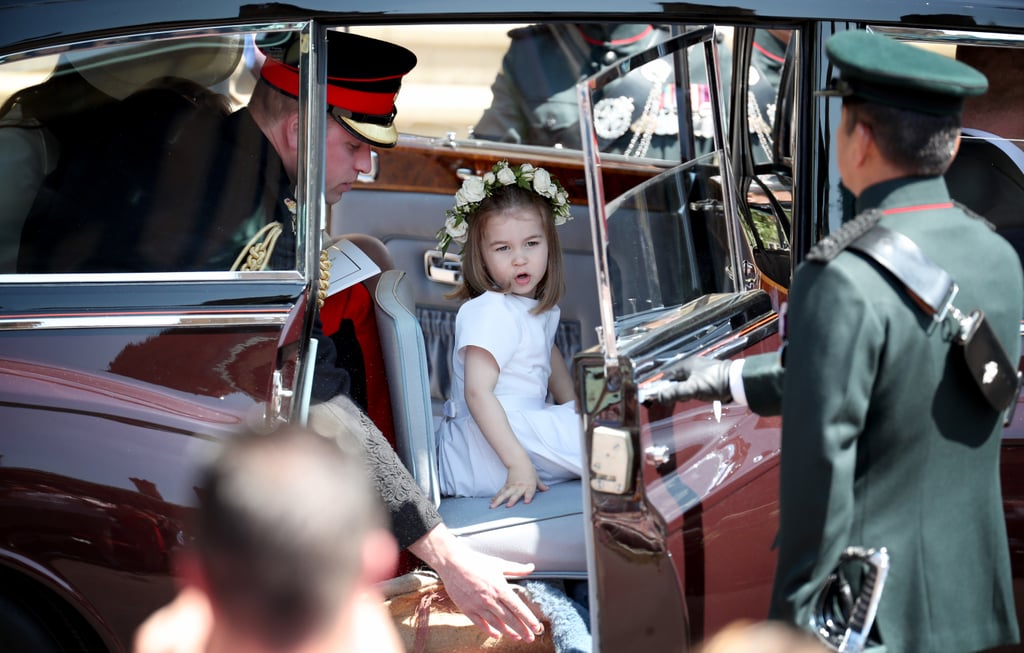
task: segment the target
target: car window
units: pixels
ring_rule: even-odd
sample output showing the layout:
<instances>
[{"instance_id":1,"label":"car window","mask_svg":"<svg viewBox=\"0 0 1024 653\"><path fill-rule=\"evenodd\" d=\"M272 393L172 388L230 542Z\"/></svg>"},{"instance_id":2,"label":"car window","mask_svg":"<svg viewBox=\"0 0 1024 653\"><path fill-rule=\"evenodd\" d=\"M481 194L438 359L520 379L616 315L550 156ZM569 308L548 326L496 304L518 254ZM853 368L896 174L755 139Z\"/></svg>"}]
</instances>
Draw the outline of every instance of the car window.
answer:
<instances>
[{"instance_id":1,"label":"car window","mask_svg":"<svg viewBox=\"0 0 1024 653\"><path fill-rule=\"evenodd\" d=\"M686 161L604 202L601 161L608 156L592 145L585 149L591 183L591 216L593 228L600 233L608 288L618 334L628 334L628 328L621 319L678 306L706 294L736 290L737 234L731 227L730 194L721 190L728 187L728 170L722 146L725 139L724 98L714 53L717 46L714 29L707 27L691 30L646 51L639 52L621 64L604 69L578 84L581 115L593 108L593 120L585 120L585 129L598 136L601 129L597 108L616 92L617 81L636 74L660 80L657 85L691 89L685 82L696 70L709 84L709 97L675 103L679 111L676 133L681 156L693 151ZM657 124L657 113L653 123L634 135L640 140L651 140ZM599 138L589 138L585 145L600 143ZM606 334L614 327L602 321Z\"/></svg>"},{"instance_id":2,"label":"car window","mask_svg":"<svg viewBox=\"0 0 1024 653\"><path fill-rule=\"evenodd\" d=\"M420 61L404 83L396 121L402 132L420 135L580 150L580 135L575 85L578 80L633 54L649 48L684 30L684 26L618 23L500 24L350 28L355 32L397 41L416 52ZM673 84L661 77L664 70L649 68L624 77L610 86L595 110L602 152L679 161L677 96ZM710 150L708 81L701 61L695 63L687 78L698 119L694 126L700 149ZM723 71L729 67L729 51L722 45ZM724 32L717 39L724 44Z\"/></svg>"},{"instance_id":3,"label":"car window","mask_svg":"<svg viewBox=\"0 0 1024 653\"><path fill-rule=\"evenodd\" d=\"M254 83L260 56L253 46L257 34L234 32L175 35L159 38L74 44L55 55L0 62L4 105L0 109L0 157L8 182L0 198L0 274L35 274L213 272L296 268L294 252L281 265L250 265L242 252L251 244L273 248L276 235L256 236L268 222L277 189L264 188L261 179L239 180L247 174L256 174L232 145L240 129L236 111L245 105ZM296 248L295 237L280 238L283 247Z\"/></svg>"}]
</instances>

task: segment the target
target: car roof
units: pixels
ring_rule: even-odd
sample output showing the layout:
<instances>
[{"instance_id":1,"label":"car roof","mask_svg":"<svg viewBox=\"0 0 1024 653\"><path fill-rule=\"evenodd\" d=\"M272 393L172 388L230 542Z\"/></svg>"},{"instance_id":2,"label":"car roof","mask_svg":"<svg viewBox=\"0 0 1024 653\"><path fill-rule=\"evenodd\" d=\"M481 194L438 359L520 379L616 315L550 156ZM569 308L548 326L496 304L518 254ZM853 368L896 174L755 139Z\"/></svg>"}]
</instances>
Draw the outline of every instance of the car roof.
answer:
<instances>
[{"instance_id":1,"label":"car roof","mask_svg":"<svg viewBox=\"0 0 1024 653\"><path fill-rule=\"evenodd\" d=\"M963 0L890 0L878 3L812 0L705 0L677 3L646 0L520 0L512 6L485 2L439 3L434 0L378 0L369 11L364 0L305 0L302 7L281 3L242 3L235 0L177 0L173 2L125 0L0 0L0 55L80 37L110 36L127 32L137 33L141 27L158 31L174 28L316 18L333 23L398 23L415 17L420 20L491 22L536 22L540 20L679 22L693 23L712 22L763 24L812 20L846 20L882 24L901 24L971 30L1024 29L1024 5L1012 6L1004 0L973 0L967 16Z\"/></svg>"}]
</instances>

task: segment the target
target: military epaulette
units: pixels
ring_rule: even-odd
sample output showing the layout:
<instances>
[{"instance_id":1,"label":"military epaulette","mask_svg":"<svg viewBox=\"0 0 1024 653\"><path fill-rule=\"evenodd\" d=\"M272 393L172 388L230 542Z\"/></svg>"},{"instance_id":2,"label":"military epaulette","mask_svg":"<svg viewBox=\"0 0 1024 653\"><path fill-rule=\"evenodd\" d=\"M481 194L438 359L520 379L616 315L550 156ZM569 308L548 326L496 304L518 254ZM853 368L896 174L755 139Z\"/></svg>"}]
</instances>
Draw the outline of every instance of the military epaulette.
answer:
<instances>
[{"instance_id":1,"label":"military epaulette","mask_svg":"<svg viewBox=\"0 0 1024 653\"><path fill-rule=\"evenodd\" d=\"M983 216L975 212L964 204L954 200L953 203L956 207L963 211L968 217L979 220L991 230L996 232L996 226Z\"/></svg>"},{"instance_id":2,"label":"military epaulette","mask_svg":"<svg viewBox=\"0 0 1024 653\"><path fill-rule=\"evenodd\" d=\"M883 215L882 211L878 209L870 209L859 214L853 219L841 226L839 230L823 238L811 248L805 260L826 263L832 260L852 242L874 227L879 222Z\"/></svg>"}]
</instances>

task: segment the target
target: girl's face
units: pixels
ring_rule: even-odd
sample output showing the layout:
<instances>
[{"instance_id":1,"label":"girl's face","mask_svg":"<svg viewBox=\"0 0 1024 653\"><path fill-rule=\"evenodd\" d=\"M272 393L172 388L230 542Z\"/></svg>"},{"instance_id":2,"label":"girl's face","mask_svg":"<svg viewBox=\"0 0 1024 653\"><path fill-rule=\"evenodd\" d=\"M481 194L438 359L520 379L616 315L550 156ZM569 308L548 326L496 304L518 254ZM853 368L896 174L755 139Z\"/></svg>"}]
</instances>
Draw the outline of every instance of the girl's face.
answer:
<instances>
[{"instance_id":1,"label":"girl's face","mask_svg":"<svg viewBox=\"0 0 1024 653\"><path fill-rule=\"evenodd\" d=\"M548 258L548 245L540 215L533 207L488 214L484 225L482 261L491 278L501 287L507 289L513 294L534 298L537 286L546 274Z\"/></svg>"}]
</instances>

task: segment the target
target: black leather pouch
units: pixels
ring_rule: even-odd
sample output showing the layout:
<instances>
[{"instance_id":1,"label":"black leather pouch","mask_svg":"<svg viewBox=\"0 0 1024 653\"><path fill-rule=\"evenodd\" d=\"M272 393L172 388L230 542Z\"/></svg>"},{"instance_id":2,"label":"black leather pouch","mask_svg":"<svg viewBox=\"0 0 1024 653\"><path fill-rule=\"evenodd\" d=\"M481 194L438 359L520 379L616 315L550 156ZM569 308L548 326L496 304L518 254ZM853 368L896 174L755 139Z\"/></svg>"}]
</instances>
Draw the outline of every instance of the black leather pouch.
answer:
<instances>
[{"instance_id":1,"label":"black leather pouch","mask_svg":"<svg viewBox=\"0 0 1024 653\"><path fill-rule=\"evenodd\" d=\"M973 322L960 341L964 359L971 376L988 403L998 411L1003 411L1017 400L1020 383L1016 367L1009 361L1005 352L981 310L974 310L967 318Z\"/></svg>"}]
</instances>

